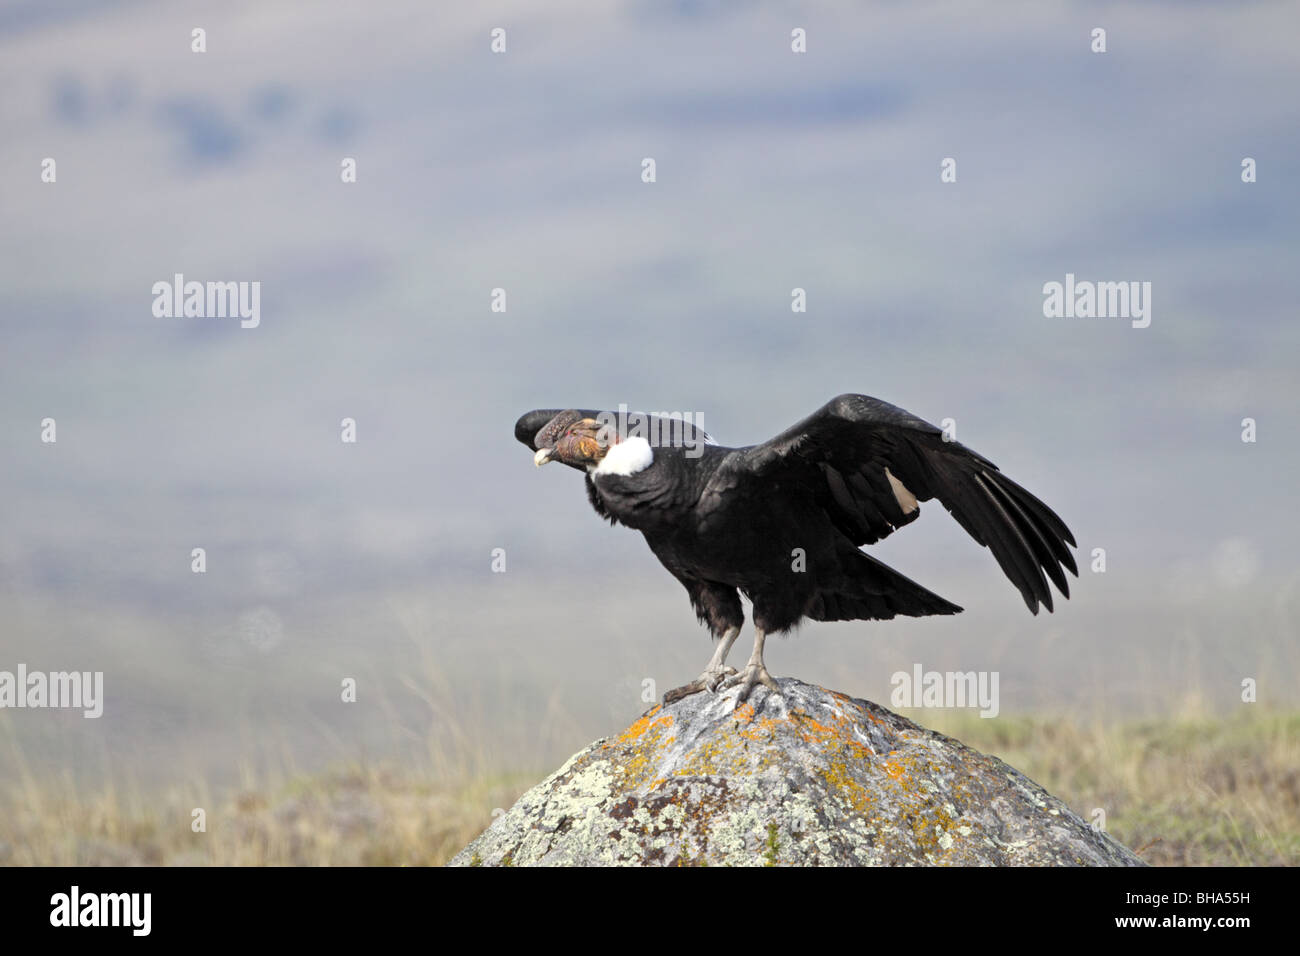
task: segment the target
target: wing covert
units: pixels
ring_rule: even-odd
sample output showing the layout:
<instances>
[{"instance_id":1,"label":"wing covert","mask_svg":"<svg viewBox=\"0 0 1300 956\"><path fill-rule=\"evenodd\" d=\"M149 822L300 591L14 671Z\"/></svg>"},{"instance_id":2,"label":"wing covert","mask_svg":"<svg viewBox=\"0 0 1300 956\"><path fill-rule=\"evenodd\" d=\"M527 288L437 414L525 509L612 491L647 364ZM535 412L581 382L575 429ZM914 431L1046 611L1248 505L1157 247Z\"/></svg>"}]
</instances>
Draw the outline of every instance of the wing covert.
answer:
<instances>
[{"instance_id":1,"label":"wing covert","mask_svg":"<svg viewBox=\"0 0 1300 956\"><path fill-rule=\"evenodd\" d=\"M865 395L840 395L808 417L767 442L748 448L732 467L743 469L755 478L793 480L809 486L831 521L857 546L874 543L920 515L917 503L937 498L973 539L990 549L1005 574L1020 591L1029 609L1036 614L1040 603L1051 612L1053 604L1048 578L1066 598L1070 594L1063 568L1078 576L1076 563L1068 547L1076 542L1063 521L1045 504L1003 474L991 461L957 442L944 441L942 430L898 407Z\"/></svg>"}]
</instances>

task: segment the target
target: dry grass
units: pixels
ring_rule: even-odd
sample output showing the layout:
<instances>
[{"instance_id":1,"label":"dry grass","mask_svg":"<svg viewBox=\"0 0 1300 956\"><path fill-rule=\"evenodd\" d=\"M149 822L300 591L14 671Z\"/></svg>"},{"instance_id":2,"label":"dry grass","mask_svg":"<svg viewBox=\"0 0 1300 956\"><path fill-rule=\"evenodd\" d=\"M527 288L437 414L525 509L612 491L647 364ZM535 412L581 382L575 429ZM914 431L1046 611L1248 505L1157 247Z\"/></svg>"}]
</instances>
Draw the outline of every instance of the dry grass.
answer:
<instances>
[{"instance_id":1,"label":"dry grass","mask_svg":"<svg viewBox=\"0 0 1300 956\"><path fill-rule=\"evenodd\" d=\"M937 721L931 711L926 725L1003 759L1066 802L1087 821L1101 808L1106 830L1154 865L1294 865L1300 862L1300 713L1269 712L1251 704L1222 719L1202 716L1111 725L1082 723L1064 718L1024 717L994 720L949 713ZM926 714L912 714L913 719L926 721Z\"/></svg>"},{"instance_id":2,"label":"dry grass","mask_svg":"<svg viewBox=\"0 0 1300 956\"><path fill-rule=\"evenodd\" d=\"M0 795L0 865L441 865L489 824L494 807L508 807L535 780L486 779L452 787L389 768L357 768L338 770L259 789L245 788L215 805L208 794L174 792L146 800L137 793L125 795L113 789L86 795L69 785L41 788L31 780ZM205 833L192 830L194 808L206 810Z\"/></svg>"},{"instance_id":3,"label":"dry grass","mask_svg":"<svg viewBox=\"0 0 1300 956\"><path fill-rule=\"evenodd\" d=\"M148 795L111 788L87 794L68 780L49 782L23 772L0 790L0 864L89 865L437 865L445 862L488 824L494 807L506 807L544 773L472 778L454 784L415 770L376 766L348 768L277 783L249 784L220 801L202 790ZM1227 720L1193 717L1163 722L1082 725L1071 719L1030 717L987 720L933 710L912 716L976 748L998 755L1065 800L1087 820L1098 806L1105 811L1107 829L1154 865L1295 864L1300 858L1300 716L1245 708ZM191 831L193 808L206 809L206 832Z\"/></svg>"}]
</instances>

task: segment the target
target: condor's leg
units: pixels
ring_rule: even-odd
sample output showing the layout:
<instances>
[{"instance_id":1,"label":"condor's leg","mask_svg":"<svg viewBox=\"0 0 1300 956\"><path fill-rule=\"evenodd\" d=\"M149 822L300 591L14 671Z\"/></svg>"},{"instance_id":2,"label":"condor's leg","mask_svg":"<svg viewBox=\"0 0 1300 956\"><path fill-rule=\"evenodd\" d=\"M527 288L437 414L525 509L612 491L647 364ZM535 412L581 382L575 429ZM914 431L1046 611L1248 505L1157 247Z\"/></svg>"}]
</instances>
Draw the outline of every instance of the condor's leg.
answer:
<instances>
[{"instance_id":1,"label":"condor's leg","mask_svg":"<svg viewBox=\"0 0 1300 956\"><path fill-rule=\"evenodd\" d=\"M715 691L725 678L736 673L735 669L726 665L726 658L740 632L744 619L738 592L733 588L678 576L686 587L697 615L719 639L713 654L705 669L694 681L664 693L664 704L669 704L700 691Z\"/></svg>"},{"instance_id":2,"label":"condor's leg","mask_svg":"<svg viewBox=\"0 0 1300 956\"><path fill-rule=\"evenodd\" d=\"M744 671L726 679L723 686L729 687L739 684L740 690L737 696L737 704L746 700L756 684L761 683L774 693L780 694L780 690L776 682L765 668L763 657L763 650L766 634L764 630L756 626L755 642L751 657Z\"/></svg>"},{"instance_id":3,"label":"condor's leg","mask_svg":"<svg viewBox=\"0 0 1300 956\"><path fill-rule=\"evenodd\" d=\"M694 681L665 693L663 700L665 706L692 694L706 690L715 691L726 677L737 674L735 669L726 665L725 660L741 629L740 626L733 626L722 635L706 668Z\"/></svg>"}]
</instances>

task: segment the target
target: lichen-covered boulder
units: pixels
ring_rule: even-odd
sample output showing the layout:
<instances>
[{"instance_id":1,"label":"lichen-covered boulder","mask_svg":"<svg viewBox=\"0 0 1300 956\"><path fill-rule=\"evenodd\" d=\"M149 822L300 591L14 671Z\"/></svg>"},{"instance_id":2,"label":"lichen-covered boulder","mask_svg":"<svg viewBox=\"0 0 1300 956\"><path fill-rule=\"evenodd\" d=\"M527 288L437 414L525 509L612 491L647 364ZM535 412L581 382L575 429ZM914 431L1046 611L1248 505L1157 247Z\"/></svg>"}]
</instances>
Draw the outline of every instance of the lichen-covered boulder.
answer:
<instances>
[{"instance_id":1,"label":"lichen-covered boulder","mask_svg":"<svg viewBox=\"0 0 1300 956\"><path fill-rule=\"evenodd\" d=\"M736 707L736 691L697 694L647 712L621 735L597 741L528 793L452 860L452 865L612 865L1143 865L1131 851L1084 822L1064 804L1010 766L876 706L791 679L781 679L779 696L758 686L748 702Z\"/></svg>"}]
</instances>

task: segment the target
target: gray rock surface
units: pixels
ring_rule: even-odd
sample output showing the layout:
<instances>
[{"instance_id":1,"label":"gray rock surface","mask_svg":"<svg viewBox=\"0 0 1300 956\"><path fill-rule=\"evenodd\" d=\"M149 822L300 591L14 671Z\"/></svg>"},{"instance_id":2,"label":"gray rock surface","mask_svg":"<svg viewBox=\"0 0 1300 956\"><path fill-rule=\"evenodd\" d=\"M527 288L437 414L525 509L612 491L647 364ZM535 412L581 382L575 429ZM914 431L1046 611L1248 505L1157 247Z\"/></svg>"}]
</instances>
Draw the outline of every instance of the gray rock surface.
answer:
<instances>
[{"instance_id":1,"label":"gray rock surface","mask_svg":"<svg viewBox=\"0 0 1300 956\"><path fill-rule=\"evenodd\" d=\"M1092 828L1056 798L1012 767L875 705L787 678L780 680L781 696L759 688L737 709L735 688L718 695L703 692L646 713L620 735L595 742L530 791L451 861L451 865L1105 865L1142 866L1142 861L1112 838Z\"/></svg>"}]
</instances>

